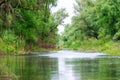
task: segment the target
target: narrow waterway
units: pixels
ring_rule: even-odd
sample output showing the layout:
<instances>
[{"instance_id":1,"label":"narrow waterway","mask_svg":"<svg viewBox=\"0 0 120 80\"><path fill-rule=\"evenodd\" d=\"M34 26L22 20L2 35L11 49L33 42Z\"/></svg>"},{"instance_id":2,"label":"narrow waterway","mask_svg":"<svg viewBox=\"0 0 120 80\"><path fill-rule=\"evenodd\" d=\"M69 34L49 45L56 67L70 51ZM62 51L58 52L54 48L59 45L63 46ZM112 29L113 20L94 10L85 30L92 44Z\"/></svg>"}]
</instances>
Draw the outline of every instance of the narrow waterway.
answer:
<instances>
[{"instance_id":1,"label":"narrow waterway","mask_svg":"<svg viewBox=\"0 0 120 80\"><path fill-rule=\"evenodd\" d=\"M60 50L62 51L44 53L34 54L25 55L15 56L11 56L1 57L0 60L0 80L11 80L10 78L8 79L5 78L9 75L14 77L16 77L11 79L14 80L120 80L120 56L107 56L103 53L85 53L74 51L64 50Z\"/></svg>"}]
</instances>

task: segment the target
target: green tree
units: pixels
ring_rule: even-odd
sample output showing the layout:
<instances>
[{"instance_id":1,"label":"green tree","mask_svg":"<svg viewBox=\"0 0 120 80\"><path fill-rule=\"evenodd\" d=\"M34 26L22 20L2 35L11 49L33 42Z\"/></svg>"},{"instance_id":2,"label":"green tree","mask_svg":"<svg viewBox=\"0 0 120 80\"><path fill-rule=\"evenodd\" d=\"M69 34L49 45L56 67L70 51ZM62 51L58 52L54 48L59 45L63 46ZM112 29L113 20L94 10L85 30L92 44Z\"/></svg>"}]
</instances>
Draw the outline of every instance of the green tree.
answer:
<instances>
[{"instance_id":1,"label":"green tree","mask_svg":"<svg viewBox=\"0 0 120 80\"><path fill-rule=\"evenodd\" d=\"M57 0L25 0L1 0L0 3L0 34L1 32L0 37L3 37L3 39L5 35L4 34L5 32L9 32L6 34L11 34L11 37L17 37L16 44L9 43L11 44L9 45L17 45L22 43L20 42L25 42L25 45L28 46L35 46L40 45L35 43L40 39L42 39L43 42L47 42L46 41L49 40L48 42L53 41L49 39L53 39L55 38L50 36L51 32L53 31L54 34L57 33L57 30L53 30L54 25L56 25L56 22L54 22L55 18L52 22L51 14L52 15L50 10L53 6L57 6L56 5ZM54 35L55 37L58 35ZM10 37L9 39L11 39Z\"/></svg>"},{"instance_id":2,"label":"green tree","mask_svg":"<svg viewBox=\"0 0 120 80\"><path fill-rule=\"evenodd\" d=\"M76 44L79 44L79 46L77 46L77 48L81 46L86 47L86 46L83 45L87 45L87 49L88 48L93 46L90 45L96 46L96 45L100 47L100 46L104 47L106 45L103 45L109 41L116 40L116 41L120 40L120 7L120 1L118 0L114 1L110 0L76 0L76 4L74 6L74 10L75 14L72 19L72 23L66 27L65 32L63 34L62 38L64 42L65 46L70 47L72 48L76 46ZM116 52L119 51L117 47L114 48L116 48ZM95 47L91 48L94 49L94 48ZM108 44L109 46L109 43Z\"/></svg>"}]
</instances>

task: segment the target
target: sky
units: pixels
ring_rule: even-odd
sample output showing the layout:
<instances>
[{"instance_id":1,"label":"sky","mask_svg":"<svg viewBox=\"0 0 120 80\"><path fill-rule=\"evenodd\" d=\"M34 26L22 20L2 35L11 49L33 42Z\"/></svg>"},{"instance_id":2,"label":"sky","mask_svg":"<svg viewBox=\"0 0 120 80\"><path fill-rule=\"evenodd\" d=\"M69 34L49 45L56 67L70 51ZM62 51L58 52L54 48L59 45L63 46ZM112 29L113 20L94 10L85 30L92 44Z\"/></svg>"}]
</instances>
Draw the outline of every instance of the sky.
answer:
<instances>
[{"instance_id":1,"label":"sky","mask_svg":"<svg viewBox=\"0 0 120 80\"><path fill-rule=\"evenodd\" d=\"M57 7L52 8L52 12L56 12L58 10L62 8L65 8L67 13L68 13L69 17L67 17L64 21L65 24L67 24L71 23L71 19L74 14L73 5L75 2L75 0L58 0L57 5ZM61 34L64 30L64 26L60 25L59 27L58 25L58 33Z\"/></svg>"}]
</instances>

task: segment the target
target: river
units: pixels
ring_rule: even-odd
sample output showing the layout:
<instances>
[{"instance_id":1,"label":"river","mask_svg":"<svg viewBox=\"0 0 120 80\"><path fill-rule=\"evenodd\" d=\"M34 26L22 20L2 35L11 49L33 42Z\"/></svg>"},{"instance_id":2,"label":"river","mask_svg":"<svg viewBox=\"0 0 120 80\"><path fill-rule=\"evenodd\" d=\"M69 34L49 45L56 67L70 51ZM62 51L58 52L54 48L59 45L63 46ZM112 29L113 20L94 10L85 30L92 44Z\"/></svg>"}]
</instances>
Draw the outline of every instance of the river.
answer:
<instances>
[{"instance_id":1,"label":"river","mask_svg":"<svg viewBox=\"0 0 120 80\"><path fill-rule=\"evenodd\" d=\"M37 53L26 55L12 56L8 56L0 57L0 80L120 80L120 56L108 56L103 53L84 53L76 51L66 50L63 50L59 51L54 51L56 52L50 51L52 52ZM16 78L5 78L9 76L5 76L5 75L9 75L14 77Z\"/></svg>"}]
</instances>

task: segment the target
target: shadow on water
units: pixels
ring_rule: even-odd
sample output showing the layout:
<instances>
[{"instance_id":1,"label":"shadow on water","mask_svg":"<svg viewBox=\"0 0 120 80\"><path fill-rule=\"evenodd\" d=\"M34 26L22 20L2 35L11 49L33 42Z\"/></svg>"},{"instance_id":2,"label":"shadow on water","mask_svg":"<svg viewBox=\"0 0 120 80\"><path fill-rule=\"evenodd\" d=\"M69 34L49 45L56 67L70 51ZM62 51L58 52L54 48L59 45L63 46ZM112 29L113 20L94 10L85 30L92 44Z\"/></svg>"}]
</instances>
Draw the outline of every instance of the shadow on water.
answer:
<instances>
[{"instance_id":1,"label":"shadow on water","mask_svg":"<svg viewBox=\"0 0 120 80\"><path fill-rule=\"evenodd\" d=\"M120 60L119 56L106 56L105 54L101 53L83 53L71 51L67 51L63 50L64 51L53 52L41 54L28 55L14 56L1 57L0 60L0 66L5 66L0 69L0 80L119 80L120 78ZM9 74L18 78L14 78L10 79L10 77L7 77L8 79L2 77ZM5 74L2 73L5 72ZM5 71L2 71L3 70Z\"/></svg>"}]
</instances>

